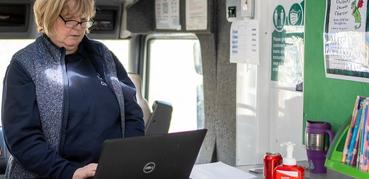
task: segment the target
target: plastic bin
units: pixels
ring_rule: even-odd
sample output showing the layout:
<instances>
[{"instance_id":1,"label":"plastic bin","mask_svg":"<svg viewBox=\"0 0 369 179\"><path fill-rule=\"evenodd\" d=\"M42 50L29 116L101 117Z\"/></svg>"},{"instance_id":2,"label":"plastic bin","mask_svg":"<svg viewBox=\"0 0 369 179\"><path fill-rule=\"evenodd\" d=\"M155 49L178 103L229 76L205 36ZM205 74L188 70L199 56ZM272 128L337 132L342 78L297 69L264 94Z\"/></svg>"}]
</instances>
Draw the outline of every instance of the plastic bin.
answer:
<instances>
[{"instance_id":1,"label":"plastic bin","mask_svg":"<svg viewBox=\"0 0 369 179\"><path fill-rule=\"evenodd\" d=\"M341 162L342 158L342 155L345 142L348 130L350 126L351 119L349 119L339 130L336 134L335 138L331 144L326 157L325 165L328 169L333 170L342 174L353 177L359 179L368 179L369 177L369 172L363 172L358 169L358 168L348 165L345 164Z\"/></svg>"}]
</instances>

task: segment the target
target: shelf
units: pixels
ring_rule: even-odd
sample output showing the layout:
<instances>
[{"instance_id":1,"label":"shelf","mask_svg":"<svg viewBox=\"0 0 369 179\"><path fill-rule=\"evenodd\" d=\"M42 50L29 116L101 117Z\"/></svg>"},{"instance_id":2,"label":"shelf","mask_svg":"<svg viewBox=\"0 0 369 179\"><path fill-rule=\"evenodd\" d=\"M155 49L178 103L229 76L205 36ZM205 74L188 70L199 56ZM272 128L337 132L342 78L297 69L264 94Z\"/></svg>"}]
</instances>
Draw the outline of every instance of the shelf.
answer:
<instances>
[{"instance_id":1,"label":"shelf","mask_svg":"<svg viewBox=\"0 0 369 179\"><path fill-rule=\"evenodd\" d=\"M342 158L343 148L346 138L347 133L350 126L350 123L351 119L346 122L346 123L337 133L335 137L327 154L327 158L325 162L325 166L329 169L330 169L345 175L360 179L369 178L369 172L363 172L356 168L342 163L341 160Z\"/></svg>"}]
</instances>

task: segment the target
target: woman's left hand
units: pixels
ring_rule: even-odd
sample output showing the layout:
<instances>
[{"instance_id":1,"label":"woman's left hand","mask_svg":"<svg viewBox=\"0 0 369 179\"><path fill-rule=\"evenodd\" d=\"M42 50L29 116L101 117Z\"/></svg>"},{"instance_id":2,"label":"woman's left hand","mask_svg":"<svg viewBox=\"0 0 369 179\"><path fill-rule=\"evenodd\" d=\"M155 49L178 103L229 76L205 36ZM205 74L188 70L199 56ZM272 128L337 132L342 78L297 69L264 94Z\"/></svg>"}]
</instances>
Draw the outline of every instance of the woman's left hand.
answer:
<instances>
[{"instance_id":1,"label":"woman's left hand","mask_svg":"<svg viewBox=\"0 0 369 179\"><path fill-rule=\"evenodd\" d=\"M74 172L73 177L72 179L86 179L94 176L97 168L97 165L99 164L95 163L91 163L83 167L79 168Z\"/></svg>"}]
</instances>

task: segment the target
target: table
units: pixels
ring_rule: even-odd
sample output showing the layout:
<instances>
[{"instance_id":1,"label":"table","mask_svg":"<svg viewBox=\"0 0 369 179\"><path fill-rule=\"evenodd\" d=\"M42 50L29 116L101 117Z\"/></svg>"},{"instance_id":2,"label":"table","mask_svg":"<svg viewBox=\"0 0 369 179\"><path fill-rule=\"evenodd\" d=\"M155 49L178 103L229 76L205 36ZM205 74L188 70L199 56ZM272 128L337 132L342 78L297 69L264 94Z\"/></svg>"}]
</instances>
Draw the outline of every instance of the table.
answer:
<instances>
[{"instance_id":1,"label":"table","mask_svg":"<svg viewBox=\"0 0 369 179\"><path fill-rule=\"evenodd\" d=\"M355 179L352 177L350 177L339 173L328 169L326 174L319 174L311 173L308 169L308 162L306 161L301 161L297 163L299 164L299 165L305 168L305 173L304 171L305 179ZM240 166L236 167L244 171L249 172L249 169L254 168L263 168L263 165L247 165L243 166ZM252 173L250 172L251 174L256 175L258 179L263 179L264 177L262 173L258 174Z\"/></svg>"}]
</instances>

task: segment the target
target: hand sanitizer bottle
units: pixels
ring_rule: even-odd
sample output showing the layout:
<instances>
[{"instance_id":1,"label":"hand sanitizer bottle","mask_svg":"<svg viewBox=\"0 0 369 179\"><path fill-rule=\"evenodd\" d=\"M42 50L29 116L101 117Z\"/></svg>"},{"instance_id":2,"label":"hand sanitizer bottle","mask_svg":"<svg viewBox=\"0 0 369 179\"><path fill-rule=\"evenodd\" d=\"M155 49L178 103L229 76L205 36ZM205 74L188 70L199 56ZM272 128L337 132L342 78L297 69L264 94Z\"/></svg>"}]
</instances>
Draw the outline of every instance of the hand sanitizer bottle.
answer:
<instances>
[{"instance_id":1,"label":"hand sanitizer bottle","mask_svg":"<svg viewBox=\"0 0 369 179\"><path fill-rule=\"evenodd\" d=\"M283 164L278 166L274 169L275 177L275 179L304 179L304 168L301 168L303 167L297 165L295 158L293 158L293 154L294 144L290 142L286 142L288 143L281 144L281 146L287 146L287 157L283 158Z\"/></svg>"}]
</instances>

